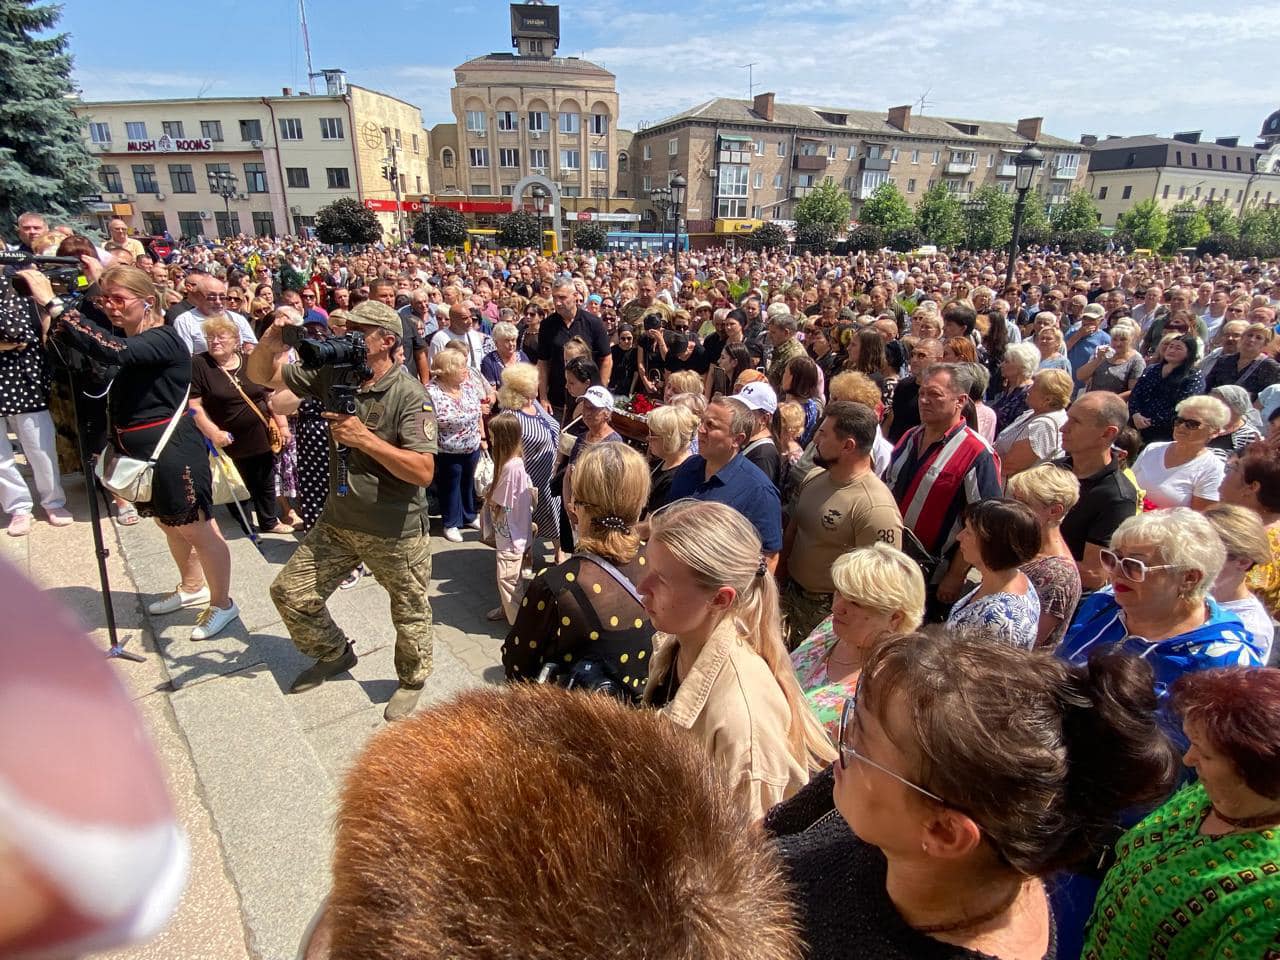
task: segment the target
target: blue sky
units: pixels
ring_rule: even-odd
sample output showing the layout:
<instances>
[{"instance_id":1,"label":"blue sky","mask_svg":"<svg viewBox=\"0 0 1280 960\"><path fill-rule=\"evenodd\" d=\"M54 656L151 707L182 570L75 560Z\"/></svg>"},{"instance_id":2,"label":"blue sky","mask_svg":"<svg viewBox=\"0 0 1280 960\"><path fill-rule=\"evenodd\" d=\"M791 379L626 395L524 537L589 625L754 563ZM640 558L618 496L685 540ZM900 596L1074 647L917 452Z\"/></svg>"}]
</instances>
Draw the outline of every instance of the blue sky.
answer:
<instances>
[{"instance_id":1,"label":"blue sky","mask_svg":"<svg viewBox=\"0 0 1280 960\"><path fill-rule=\"evenodd\" d=\"M715 96L746 97L749 73L739 65L754 61L756 92L775 90L780 101L876 110L926 97L926 112L943 117L1010 120L1042 114L1047 132L1073 140L1083 133L1133 135L1203 128L1206 137L1236 135L1251 143L1265 117L1280 105L1280 88L1272 82L1280 25L1273 2L1242 0L1222 7L1186 0L1121 4L1076 0L739 0L731 4L679 3L668 0L566 0L561 5L561 55L582 55L617 74L624 128L652 122ZM164 5L138 0L67 0L61 28L71 32L77 82L86 99L257 95L307 87L296 0L232 0ZM353 81L421 105L427 127L448 119L453 67L472 56L510 50L508 5L492 0L309 0L307 7L314 67L343 67Z\"/></svg>"}]
</instances>

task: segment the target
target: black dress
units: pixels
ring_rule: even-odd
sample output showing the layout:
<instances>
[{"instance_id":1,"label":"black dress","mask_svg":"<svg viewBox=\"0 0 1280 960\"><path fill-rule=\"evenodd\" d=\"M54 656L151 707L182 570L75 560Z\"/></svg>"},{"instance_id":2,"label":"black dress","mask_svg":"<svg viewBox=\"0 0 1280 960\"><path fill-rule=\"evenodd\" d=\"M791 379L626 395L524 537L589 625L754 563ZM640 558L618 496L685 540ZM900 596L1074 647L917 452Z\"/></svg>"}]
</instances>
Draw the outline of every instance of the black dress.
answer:
<instances>
[{"instance_id":1,"label":"black dress","mask_svg":"<svg viewBox=\"0 0 1280 960\"><path fill-rule=\"evenodd\" d=\"M302 398L295 421L295 435L297 454L298 508L307 530L314 526L326 503L329 490L329 464L330 436L328 422L322 418L323 402L313 398Z\"/></svg>"},{"instance_id":2,"label":"black dress","mask_svg":"<svg viewBox=\"0 0 1280 960\"><path fill-rule=\"evenodd\" d=\"M108 396L109 441L119 453L139 459L149 459L191 383L192 357L184 339L170 326L153 327L134 336L119 337L70 311L61 320L61 335L77 352L119 367ZM181 526L212 517L212 485L205 442L189 412L184 413L155 465L150 502L137 504L139 512L169 526Z\"/></svg>"}]
</instances>

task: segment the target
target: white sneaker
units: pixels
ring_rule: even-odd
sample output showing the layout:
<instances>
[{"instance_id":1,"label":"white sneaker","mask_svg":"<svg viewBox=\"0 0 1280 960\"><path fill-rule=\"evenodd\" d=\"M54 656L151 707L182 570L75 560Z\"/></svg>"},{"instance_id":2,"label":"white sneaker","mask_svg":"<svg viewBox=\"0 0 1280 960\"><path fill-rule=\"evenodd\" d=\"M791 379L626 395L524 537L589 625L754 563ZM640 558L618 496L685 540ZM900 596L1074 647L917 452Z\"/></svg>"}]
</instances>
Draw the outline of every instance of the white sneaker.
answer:
<instances>
[{"instance_id":1,"label":"white sneaker","mask_svg":"<svg viewBox=\"0 0 1280 960\"><path fill-rule=\"evenodd\" d=\"M223 609L212 605L205 608L197 617L196 625L191 634L191 640L204 640L214 637L235 620L239 618L240 613L236 604L232 601L230 607Z\"/></svg>"},{"instance_id":2,"label":"white sneaker","mask_svg":"<svg viewBox=\"0 0 1280 960\"><path fill-rule=\"evenodd\" d=\"M193 607L206 606L210 600L210 592L207 585L194 593L183 593L180 586L173 592L148 605L148 612L152 615L162 615L175 612L180 609Z\"/></svg>"},{"instance_id":3,"label":"white sneaker","mask_svg":"<svg viewBox=\"0 0 1280 960\"><path fill-rule=\"evenodd\" d=\"M479 516L477 516L471 521L466 525L471 529L478 530L481 528L481 522Z\"/></svg>"},{"instance_id":4,"label":"white sneaker","mask_svg":"<svg viewBox=\"0 0 1280 960\"><path fill-rule=\"evenodd\" d=\"M450 542L459 543L463 542L463 538L459 529L455 527L451 527L444 530L444 538Z\"/></svg>"}]
</instances>

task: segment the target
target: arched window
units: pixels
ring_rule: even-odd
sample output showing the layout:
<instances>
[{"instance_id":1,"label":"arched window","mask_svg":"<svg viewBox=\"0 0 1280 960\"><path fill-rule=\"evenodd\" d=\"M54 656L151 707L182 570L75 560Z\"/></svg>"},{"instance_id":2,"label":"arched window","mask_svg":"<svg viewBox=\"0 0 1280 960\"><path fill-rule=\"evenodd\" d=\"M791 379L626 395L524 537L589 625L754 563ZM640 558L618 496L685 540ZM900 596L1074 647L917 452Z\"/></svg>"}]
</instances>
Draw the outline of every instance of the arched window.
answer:
<instances>
[{"instance_id":1,"label":"arched window","mask_svg":"<svg viewBox=\"0 0 1280 960\"><path fill-rule=\"evenodd\" d=\"M442 151L441 158L442 166L445 168L454 168L454 154L452 150L447 148Z\"/></svg>"},{"instance_id":2,"label":"arched window","mask_svg":"<svg viewBox=\"0 0 1280 960\"><path fill-rule=\"evenodd\" d=\"M618 153L617 164L617 171L619 175L626 174L628 171L628 163L629 161L628 154L624 151Z\"/></svg>"}]
</instances>

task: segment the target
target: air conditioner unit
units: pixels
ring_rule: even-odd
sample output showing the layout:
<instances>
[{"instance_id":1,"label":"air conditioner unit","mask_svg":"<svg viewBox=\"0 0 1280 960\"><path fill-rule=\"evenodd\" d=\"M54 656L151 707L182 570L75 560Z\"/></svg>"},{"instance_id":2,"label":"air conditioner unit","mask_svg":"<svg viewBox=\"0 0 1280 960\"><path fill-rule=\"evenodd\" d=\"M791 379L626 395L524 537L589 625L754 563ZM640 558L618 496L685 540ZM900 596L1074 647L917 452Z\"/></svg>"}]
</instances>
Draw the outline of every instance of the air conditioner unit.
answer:
<instances>
[{"instance_id":1,"label":"air conditioner unit","mask_svg":"<svg viewBox=\"0 0 1280 960\"><path fill-rule=\"evenodd\" d=\"M94 142L93 147L100 152L108 152L111 148L111 143L109 142Z\"/></svg>"},{"instance_id":2,"label":"air conditioner unit","mask_svg":"<svg viewBox=\"0 0 1280 960\"><path fill-rule=\"evenodd\" d=\"M543 136L543 131L530 131L529 135L531 139L540 140Z\"/></svg>"},{"instance_id":3,"label":"air conditioner unit","mask_svg":"<svg viewBox=\"0 0 1280 960\"><path fill-rule=\"evenodd\" d=\"M296 216L301 214L301 206L292 206L288 209L291 214Z\"/></svg>"},{"instance_id":4,"label":"air conditioner unit","mask_svg":"<svg viewBox=\"0 0 1280 960\"><path fill-rule=\"evenodd\" d=\"M213 215L211 211L207 210L200 210L200 220L211 220Z\"/></svg>"},{"instance_id":5,"label":"air conditioner unit","mask_svg":"<svg viewBox=\"0 0 1280 960\"><path fill-rule=\"evenodd\" d=\"M250 141L251 148L259 149L264 146L264 141L259 139L255 139Z\"/></svg>"},{"instance_id":6,"label":"air conditioner unit","mask_svg":"<svg viewBox=\"0 0 1280 960\"><path fill-rule=\"evenodd\" d=\"M158 192L154 195L156 201L160 202L164 201L167 197L163 194Z\"/></svg>"}]
</instances>

